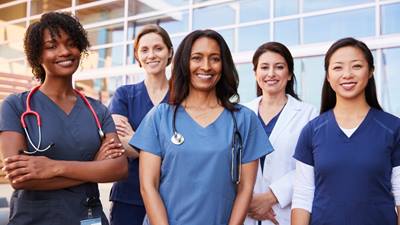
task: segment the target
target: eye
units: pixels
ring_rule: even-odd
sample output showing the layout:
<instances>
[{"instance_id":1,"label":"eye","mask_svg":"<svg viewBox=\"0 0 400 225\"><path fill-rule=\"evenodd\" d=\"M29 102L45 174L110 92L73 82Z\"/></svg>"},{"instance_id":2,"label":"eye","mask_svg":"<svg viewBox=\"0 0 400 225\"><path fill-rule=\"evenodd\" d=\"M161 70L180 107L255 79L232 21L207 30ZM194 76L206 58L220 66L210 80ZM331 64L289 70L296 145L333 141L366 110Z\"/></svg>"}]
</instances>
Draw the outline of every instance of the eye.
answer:
<instances>
[{"instance_id":1,"label":"eye","mask_svg":"<svg viewBox=\"0 0 400 225\"><path fill-rule=\"evenodd\" d=\"M192 55L191 60L197 62L201 61L201 57L197 55L193 56Z\"/></svg>"},{"instance_id":2,"label":"eye","mask_svg":"<svg viewBox=\"0 0 400 225\"><path fill-rule=\"evenodd\" d=\"M157 52L158 51L162 51L164 49L161 47L156 47Z\"/></svg>"},{"instance_id":3,"label":"eye","mask_svg":"<svg viewBox=\"0 0 400 225\"><path fill-rule=\"evenodd\" d=\"M283 65L280 65L276 66L277 69L282 70L285 68Z\"/></svg>"},{"instance_id":4,"label":"eye","mask_svg":"<svg viewBox=\"0 0 400 225\"><path fill-rule=\"evenodd\" d=\"M335 66L331 69L335 71L339 71L343 68L340 66Z\"/></svg>"},{"instance_id":5,"label":"eye","mask_svg":"<svg viewBox=\"0 0 400 225\"><path fill-rule=\"evenodd\" d=\"M263 70L268 70L269 68L269 66L261 66L260 69Z\"/></svg>"},{"instance_id":6,"label":"eye","mask_svg":"<svg viewBox=\"0 0 400 225\"><path fill-rule=\"evenodd\" d=\"M212 58L211 56L211 61L213 62L217 62L216 63L221 61L220 57L218 56L213 56Z\"/></svg>"},{"instance_id":7,"label":"eye","mask_svg":"<svg viewBox=\"0 0 400 225\"><path fill-rule=\"evenodd\" d=\"M56 44L47 44L43 47L46 49L55 49L56 48Z\"/></svg>"},{"instance_id":8,"label":"eye","mask_svg":"<svg viewBox=\"0 0 400 225\"><path fill-rule=\"evenodd\" d=\"M353 68L356 69L361 69L362 67L362 65L360 64L357 64L353 65Z\"/></svg>"},{"instance_id":9,"label":"eye","mask_svg":"<svg viewBox=\"0 0 400 225\"><path fill-rule=\"evenodd\" d=\"M145 53L149 50L146 48L141 48L140 51L141 53Z\"/></svg>"}]
</instances>

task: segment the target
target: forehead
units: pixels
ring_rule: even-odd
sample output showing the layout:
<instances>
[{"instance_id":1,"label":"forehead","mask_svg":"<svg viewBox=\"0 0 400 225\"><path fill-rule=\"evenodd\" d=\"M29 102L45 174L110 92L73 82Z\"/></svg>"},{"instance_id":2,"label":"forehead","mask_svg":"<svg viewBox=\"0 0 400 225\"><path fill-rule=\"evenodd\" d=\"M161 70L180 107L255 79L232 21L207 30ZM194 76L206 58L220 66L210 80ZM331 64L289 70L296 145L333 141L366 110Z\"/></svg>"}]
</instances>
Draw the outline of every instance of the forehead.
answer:
<instances>
[{"instance_id":1,"label":"forehead","mask_svg":"<svg viewBox=\"0 0 400 225\"><path fill-rule=\"evenodd\" d=\"M51 30L47 28L43 30L43 40L46 41L51 41L61 39L61 40L65 39L69 39L70 37L63 29L59 28L56 30Z\"/></svg>"},{"instance_id":2,"label":"forehead","mask_svg":"<svg viewBox=\"0 0 400 225\"><path fill-rule=\"evenodd\" d=\"M220 54L220 47L217 41L211 38L205 37L200 37L202 38L198 38L193 44L191 51L192 54L197 53L207 53L212 54L210 53L216 54Z\"/></svg>"},{"instance_id":3,"label":"forehead","mask_svg":"<svg viewBox=\"0 0 400 225\"><path fill-rule=\"evenodd\" d=\"M152 33L148 33L141 36L139 40L138 45L139 47L143 46L147 46L161 44L166 45L163 40L161 35L157 34L158 33L150 32Z\"/></svg>"},{"instance_id":4,"label":"forehead","mask_svg":"<svg viewBox=\"0 0 400 225\"><path fill-rule=\"evenodd\" d=\"M347 46L337 49L332 55L330 61L331 63L340 62L353 61L355 60L366 61L365 57L361 49L351 46Z\"/></svg>"},{"instance_id":5,"label":"forehead","mask_svg":"<svg viewBox=\"0 0 400 225\"><path fill-rule=\"evenodd\" d=\"M286 63L286 61L284 57L278 53L271 51L267 51L260 55L260 56L258 60L259 63Z\"/></svg>"}]
</instances>

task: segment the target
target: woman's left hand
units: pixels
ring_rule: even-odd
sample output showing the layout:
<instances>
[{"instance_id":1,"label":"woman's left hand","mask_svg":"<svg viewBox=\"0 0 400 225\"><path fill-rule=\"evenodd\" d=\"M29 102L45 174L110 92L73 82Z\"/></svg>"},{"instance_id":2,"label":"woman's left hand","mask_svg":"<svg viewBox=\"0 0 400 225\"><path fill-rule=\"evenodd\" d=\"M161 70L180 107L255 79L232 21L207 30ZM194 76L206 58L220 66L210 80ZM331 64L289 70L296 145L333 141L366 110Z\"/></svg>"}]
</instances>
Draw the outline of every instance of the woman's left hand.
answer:
<instances>
[{"instance_id":1,"label":"woman's left hand","mask_svg":"<svg viewBox=\"0 0 400 225\"><path fill-rule=\"evenodd\" d=\"M2 169L6 173L6 178L10 180L10 182L14 183L18 183L30 180L37 179L49 179L57 176L57 167L55 161L46 157L42 156L17 155L16 155L4 158L4 165Z\"/></svg>"},{"instance_id":2,"label":"woman's left hand","mask_svg":"<svg viewBox=\"0 0 400 225\"><path fill-rule=\"evenodd\" d=\"M269 220L273 222L275 224L277 224L276 217L275 219L275 214L272 208L273 205L276 204L276 199L272 192L268 191L269 192L258 194L254 194L249 207L248 212L248 216L256 220L262 221L263 220Z\"/></svg>"}]
</instances>

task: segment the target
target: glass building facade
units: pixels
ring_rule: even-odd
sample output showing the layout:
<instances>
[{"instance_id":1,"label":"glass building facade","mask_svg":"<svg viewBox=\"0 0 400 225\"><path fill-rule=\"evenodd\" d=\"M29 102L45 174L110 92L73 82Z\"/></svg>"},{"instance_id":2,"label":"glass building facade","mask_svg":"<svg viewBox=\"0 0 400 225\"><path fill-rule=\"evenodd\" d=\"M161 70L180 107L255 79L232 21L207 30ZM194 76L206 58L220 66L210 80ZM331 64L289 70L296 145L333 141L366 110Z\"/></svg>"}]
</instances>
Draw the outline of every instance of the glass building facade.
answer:
<instances>
[{"instance_id":1,"label":"glass building facade","mask_svg":"<svg viewBox=\"0 0 400 225\"><path fill-rule=\"evenodd\" d=\"M86 29L92 46L89 57L85 58L75 76L76 84L83 88L89 95L95 96L106 103L117 87L124 84L137 82L144 78L144 73L135 61L133 55L133 43L135 35L142 26L149 23L157 23L170 33L175 49L186 34L197 29L211 28L221 33L231 49L240 77L239 92L243 103L255 97L255 81L251 63L252 54L259 45L268 41L278 41L287 45L295 58L295 72L297 79L297 91L302 99L319 107L322 83L324 78L323 56L332 42L340 38L352 36L362 40L373 50L375 58L375 76L380 101L386 111L400 116L400 96L400 89L397 83L400 79L400 0L221 0L57 0L18 0L14 1L0 0L0 72L27 75L31 73L24 59L22 39L27 26L31 23L37 21L42 13L55 10L72 12L78 17Z\"/></svg>"}]
</instances>

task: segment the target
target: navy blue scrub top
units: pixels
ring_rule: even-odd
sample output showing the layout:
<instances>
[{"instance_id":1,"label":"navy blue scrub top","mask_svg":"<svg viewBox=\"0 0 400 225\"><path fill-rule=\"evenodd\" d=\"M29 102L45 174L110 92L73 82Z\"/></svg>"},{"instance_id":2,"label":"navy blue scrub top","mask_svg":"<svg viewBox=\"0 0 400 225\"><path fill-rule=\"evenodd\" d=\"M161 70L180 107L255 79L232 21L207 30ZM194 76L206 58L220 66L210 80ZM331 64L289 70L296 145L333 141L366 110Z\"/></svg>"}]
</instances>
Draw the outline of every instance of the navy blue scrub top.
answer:
<instances>
[{"instance_id":1,"label":"navy blue scrub top","mask_svg":"<svg viewBox=\"0 0 400 225\"><path fill-rule=\"evenodd\" d=\"M315 190L310 225L318 225L322 224L331 225L376 225L380 224L397 225L397 219L391 181L392 168L400 165L400 119L383 111L371 108L363 121L351 137L347 137L338 125L332 110L324 113L308 123L303 129L296 148L294 157L298 160L314 167L315 177Z\"/></svg>"},{"instance_id":2,"label":"navy blue scrub top","mask_svg":"<svg viewBox=\"0 0 400 225\"><path fill-rule=\"evenodd\" d=\"M42 141L41 148L52 143L56 144L51 149L44 152L34 153L38 156L45 156L49 158L57 160L90 161L94 160L96 154L100 147L101 143L96 123L92 113L82 99L79 96L71 112L68 115L49 98L39 90L31 97L31 108L40 114L42 123ZM44 191L20 190L15 190L11 197L10 212L10 220L9 224L22 225L60 225L64 224L79 225L81 219L87 219L88 209L84 204L88 195L98 197L99 195L97 184L87 183L80 185L64 189ZM0 131L14 131L25 135L20 122L20 116L26 110L25 103L28 91L20 94L10 95L2 102L0 117ZM111 115L105 106L93 99L87 98L97 114L103 129L105 133L116 132L115 128ZM33 142L37 145L38 137L38 132L36 120L33 116L27 116L26 120L30 136ZM93 217L102 217L103 224L108 224L107 220L102 210L101 203L93 211ZM26 141L30 151L34 151L27 139Z\"/></svg>"},{"instance_id":3,"label":"navy blue scrub top","mask_svg":"<svg viewBox=\"0 0 400 225\"><path fill-rule=\"evenodd\" d=\"M109 108L112 114L118 114L127 117L130 124L135 132L142 120L145 116L154 106L147 91L144 81L139 83L131 85L125 85L118 88L115 93L110 103ZM110 200L130 204L144 206L140 192L139 173L139 159L129 159L129 174L126 180L119 181L114 183L110 195ZM167 102L169 94L167 94L161 102Z\"/></svg>"},{"instance_id":4,"label":"navy blue scrub top","mask_svg":"<svg viewBox=\"0 0 400 225\"><path fill-rule=\"evenodd\" d=\"M261 123L268 138L269 138L280 115L282 110L278 113L278 114L273 117L268 123L269 124L265 124L260 114L258 112L258 117ZM265 155L261 157L260 160L261 171L263 172L264 166L263 167L265 160L266 156Z\"/></svg>"}]
</instances>

